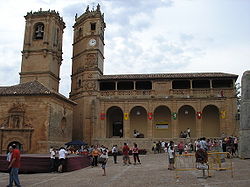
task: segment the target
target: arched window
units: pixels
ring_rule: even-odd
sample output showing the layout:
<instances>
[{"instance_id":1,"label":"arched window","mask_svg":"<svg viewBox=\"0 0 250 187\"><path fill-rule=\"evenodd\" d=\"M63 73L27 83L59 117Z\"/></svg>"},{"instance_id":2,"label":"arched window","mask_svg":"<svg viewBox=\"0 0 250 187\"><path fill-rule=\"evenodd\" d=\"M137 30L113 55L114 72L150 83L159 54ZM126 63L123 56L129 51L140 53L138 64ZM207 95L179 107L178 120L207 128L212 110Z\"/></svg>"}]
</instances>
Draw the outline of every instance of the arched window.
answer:
<instances>
[{"instance_id":1,"label":"arched window","mask_svg":"<svg viewBox=\"0 0 250 187\"><path fill-rule=\"evenodd\" d=\"M34 28L34 39L43 39L44 35L44 24L42 23L37 23Z\"/></svg>"}]
</instances>

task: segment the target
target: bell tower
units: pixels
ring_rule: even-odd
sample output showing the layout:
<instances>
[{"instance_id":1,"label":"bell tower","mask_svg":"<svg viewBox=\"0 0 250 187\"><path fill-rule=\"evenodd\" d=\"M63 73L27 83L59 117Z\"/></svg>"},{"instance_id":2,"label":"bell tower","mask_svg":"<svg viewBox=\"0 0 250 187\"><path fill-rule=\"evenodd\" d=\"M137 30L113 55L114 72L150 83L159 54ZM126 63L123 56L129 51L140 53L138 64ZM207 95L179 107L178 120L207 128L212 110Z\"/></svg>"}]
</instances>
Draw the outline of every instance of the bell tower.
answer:
<instances>
[{"instance_id":1,"label":"bell tower","mask_svg":"<svg viewBox=\"0 0 250 187\"><path fill-rule=\"evenodd\" d=\"M86 91L94 91L96 88L96 84L91 80L96 80L99 76L103 74L104 49L104 31L105 27L104 16L100 10L100 6L98 3L96 10L89 10L88 6L86 10L82 15L77 18L77 14L75 18L75 23L73 27L74 29L73 49L72 66L72 80L71 91L70 95L72 97Z\"/></svg>"},{"instance_id":2,"label":"bell tower","mask_svg":"<svg viewBox=\"0 0 250 187\"><path fill-rule=\"evenodd\" d=\"M23 83L31 81L36 80L43 84L47 87L58 92L59 88L60 74L60 66L62 62L62 45L63 31L65 27L65 24L59 14L53 10L44 11L43 12L41 8L38 12L28 12L26 16L25 15L26 23L24 41L22 55L22 62L20 76L20 83Z\"/></svg>"},{"instance_id":3,"label":"bell tower","mask_svg":"<svg viewBox=\"0 0 250 187\"><path fill-rule=\"evenodd\" d=\"M99 89L98 80L103 74L104 50L104 30L106 26L104 19L104 14L102 14L100 9L100 5L98 3L97 7L90 10L88 5L85 12L80 16L75 15L74 33L73 46L72 69L72 77L70 99L78 103L74 111L74 127L73 138L78 139L84 139L90 143L92 135L92 130L93 124L97 114L96 106L98 101L96 99Z\"/></svg>"}]
</instances>

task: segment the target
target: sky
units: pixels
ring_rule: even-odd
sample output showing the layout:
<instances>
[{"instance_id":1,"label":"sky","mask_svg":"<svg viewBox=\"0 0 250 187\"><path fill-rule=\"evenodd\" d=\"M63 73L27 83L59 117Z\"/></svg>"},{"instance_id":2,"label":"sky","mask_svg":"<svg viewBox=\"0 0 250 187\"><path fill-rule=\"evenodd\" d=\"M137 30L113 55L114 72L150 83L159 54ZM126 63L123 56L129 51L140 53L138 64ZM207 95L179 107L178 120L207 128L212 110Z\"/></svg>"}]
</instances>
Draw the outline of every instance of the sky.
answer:
<instances>
[{"instance_id":1,"label":"sky","mask_svg":"<svg viewBox=\"0 0 250 187\"><path fill-rule=\"evenodd\" d=\"M19 73L21 69L21 63L24 34L25 22L24 16L31 11L37 11L41 8L44 10L55 10L59 12L66 24L63 37L63 60L60 75L61 79L60 84L60 93L68 97L71 87L71 65L73 33L73 28L75 13L79 16L85 12L87 5L91 8L99 3L105 19L106 25L105 33L104 66L104 74L176 73L209 72L219 72L230 73L239 75L238 82L241 82L241 77L245 71L250 70L250 0L98 0L7 0L0 0L0 86L11 86L19 83Z\"/></svg>"}]
</instances>

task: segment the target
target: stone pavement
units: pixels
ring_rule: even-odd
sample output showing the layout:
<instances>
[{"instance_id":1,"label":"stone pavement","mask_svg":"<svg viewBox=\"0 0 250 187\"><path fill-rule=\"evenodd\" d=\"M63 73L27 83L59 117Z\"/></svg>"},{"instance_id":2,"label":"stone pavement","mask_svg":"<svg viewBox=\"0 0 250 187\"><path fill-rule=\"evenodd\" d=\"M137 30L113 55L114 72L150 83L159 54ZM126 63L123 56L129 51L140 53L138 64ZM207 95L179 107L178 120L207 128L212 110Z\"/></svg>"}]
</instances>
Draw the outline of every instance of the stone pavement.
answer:
<instances>
[{"instance_id":1,"label":"stone pavement","mask_svg":"<svg viewBox=\"0 0 250 187\"><path fill-rule=\"evenodd\" d=\"M118 164L112 164L112 157L110 157L107 165L107 176L102 176L102 169L99 167L91 168L91 167L67 173L52 173L30 174L20 174L20 180L23 187L64 187L82 187L86 186L97 187L132 187L136 186L151 187L162 186L179 187L228 187L250 187L250 160L241 160L237 158L233 158L234 170L234 176L232 179L231 176L230 171L212 171L211 173L212 177L207 179L196 178L203 175L201 171L186 171L178 172L180 178L176 179L175 171L167 170L167 164L166 153L161 154L151 154L144 156L140 156L143 165L137 165L123 166L121 159L121 157L118 157ZM0 173L0 186L3 187L7 185L8 179L8 173Z\"/></svg>"}]
</instances>

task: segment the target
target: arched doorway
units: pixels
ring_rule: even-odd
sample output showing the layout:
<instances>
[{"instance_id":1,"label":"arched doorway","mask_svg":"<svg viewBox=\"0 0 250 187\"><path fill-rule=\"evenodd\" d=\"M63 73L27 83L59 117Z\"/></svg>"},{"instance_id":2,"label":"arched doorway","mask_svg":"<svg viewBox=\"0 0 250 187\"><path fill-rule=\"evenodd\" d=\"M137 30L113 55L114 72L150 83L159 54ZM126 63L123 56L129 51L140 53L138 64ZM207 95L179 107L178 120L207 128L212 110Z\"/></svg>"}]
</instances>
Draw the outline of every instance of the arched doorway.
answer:
<instances>
[{"instance_id":1,"label":"arched doorway","mask_svg":"<svg viewBox=\"0 0 250 187\"><path fill-rule=\"evenodd\" d=\"M208 105L203 109L202 114L202 135L206 137L216 137L220 136L220 127L219 110L216 106L212 105Z\"/></svg>"},{"instance_id":2,"label":"arched doorway","mask_svg":"<svg viewBox=\"0 0 250 187\"><path fill-rule=\"evenodd\" d=\"M178 111L177 117L178 121L178 131L176 132L180 133L177 135L180 135L181 132L187 131L188 128L190 128L191 132L191 138L196 137L196 118L195 111L193 107L188 105L183 105Z\"/></svg>"},{"instance_id":3,"label":"arched doorway","mask_svg":"<svg viewBox=\"0 0 250 187\"><path fill-rule=\"evenodd\" d=\"M9 149L8 148L14 144L15 144L17 149L18 149L22 152L23 151L23 147L21 143L17 141L12 141L14 142L10 142L7 147L7 153Z\"/></svg>"},{"instance_id":4,"label":"arched doorway","mask_svg":"<svg viewBox=\"0 0 250 187\"><path fill-rule=\"evenodd\" d=\"M172 129L173 129L171 121L171 112L169 108L165 106L159 106L155 109L154 114L154 119L153 125L154 131L153 129L154 134L154 138L172 138Z\"/></svg>"},{"instance_id":5,"label":"arched doorway","mask_svg":"<svg viewBox=\"0 0 250 187\"><path fill-rule=\"evenodd\" d=\"M135 130L139 132L139 133L144 135L145 138L147 135L147 112L144 107L139 106L137 106L131 109L129 117L130 121L130 134L132 138L133 136L134 129Z\"/></svg>"},{"instance_id":6,"label":"arched doorway","mask_svg":"<svg viewBox=\"0 0 250 187\"><path fill-rule=\"evenodd\" d=\"M120 107L114 106L107 110L107 117L106 122L107 126L106 131L106 136L107 138L116 137L123 137L123 112Z\"/></svg>"}]
</instances>

